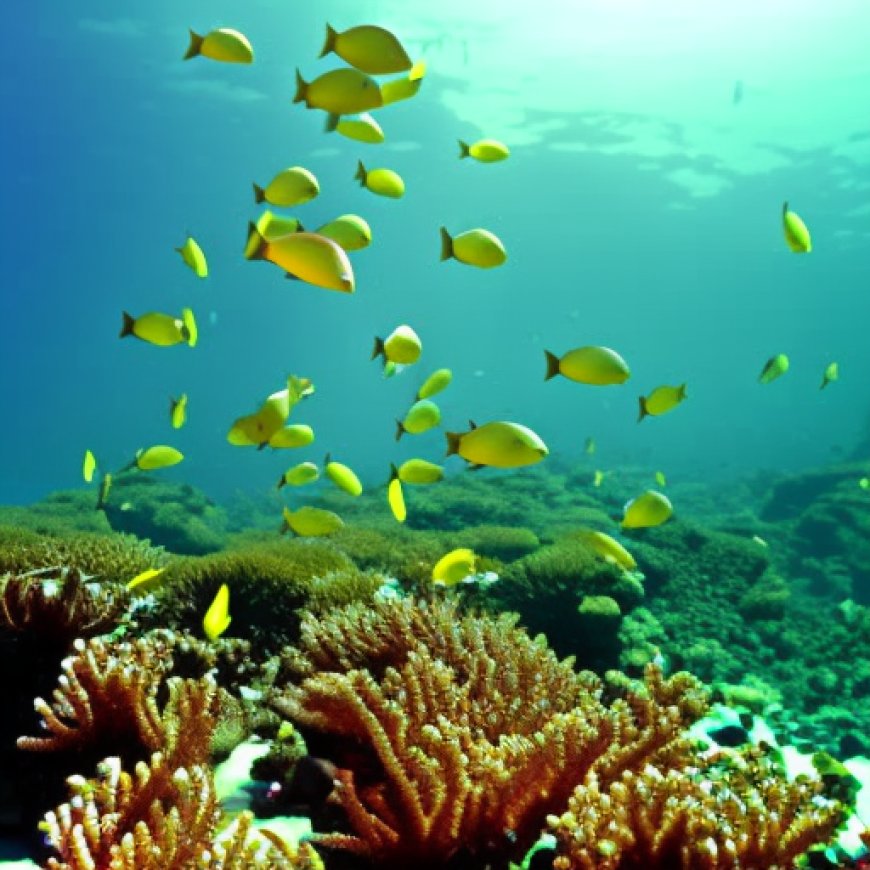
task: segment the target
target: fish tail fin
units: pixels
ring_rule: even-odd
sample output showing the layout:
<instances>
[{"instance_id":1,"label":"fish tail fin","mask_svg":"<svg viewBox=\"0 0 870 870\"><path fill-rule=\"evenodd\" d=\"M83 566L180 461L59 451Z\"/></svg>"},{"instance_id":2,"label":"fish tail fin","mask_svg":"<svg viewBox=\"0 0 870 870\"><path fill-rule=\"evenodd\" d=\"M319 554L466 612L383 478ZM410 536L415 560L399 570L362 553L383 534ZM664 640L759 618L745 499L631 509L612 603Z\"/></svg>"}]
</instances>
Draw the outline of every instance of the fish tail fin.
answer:
<instances>
[{"instance_id":1,"label":"fish tail fin","mask_svg":"<svg viewBox=\"0 0 870 870\"><path fill-rule=\"evenodd\" d=\"M361 186L365 186L367 176L367 172L363 163L361 160L359 160L356 172L354 178L360 182Z\"/></svg>"},{"instance_id":2,"label":"fish tail fin","mask_svg":"<svg viewBox=\"0 0 870 870\"><path fill-rule=\"evenodd\" d=\"M678 396L681 401L687 399L686 387L686 383L684 383L679 386L678 391Z\"/></svg>"},{"instance_id":3,"label":"fish tail fin","mask_svg":"<svg viewBox=\"0 0 870 870\"><path fill-rule=\"evenodd\" d=\"M135 318L131 316L128 312L124 311L122 313L122 327L118 337L122 338L134 334Z\"/></svg>"},{"instance_id":4,"label":"fish tail fin","mask_svg":"<svg viewBox=\"0 0 870 870\"><path fill-rule=\"evenodd\" d=\"M554 354L549 351L545 350L547 368L545 376L545 381L554 377L560 373L560 359Z\"/></svg>"},{"instance_id":5,"label":"fish tail fin","mask_svg":"<svg viewBox=\"0 0 870 870\"><path fill-rule=\"evenodd\" d=\"M385 356L384 340L378 337L375 337L373 350L370 359L373 360L380 356Z\"/></svg>"},{"instance_id":6,"label":"fish tail fin","mask_svg":"<svg viewBox=\"0 0 870 870\"><path fill-rule=\"evenodd\" d=\"M199 55L200 54L204 38L196 33L191 29L189 29L190 42L187 50L182 60L187 60Z\"/></svg>"},{"instance_id":7,"label":"fish tail fin","mask_svg":"<svg viewBox=\"0 0 870 870\"><path fill-rule=\"evenodd\" d=\"M326 119L324 126L324 130L326 133L335 131L341 119L341 115L334 113L328 113Z\"/></svg>"},{"instance_id":8,"label":"fish tail fin","mask_svg":"<svg viewBox=\"0 0 870 870\"><path fill-rule=\"evenodd\" d=\"M446 228L442 226L440 228L441 246L441 254L440 259L443 261L451 258L454 256L453 247L453 240Z\"/></svg>"},{"instance_id":9,"label":"fish tail fin","mask_svg":"<svg viewBox=\"0 0 870 870\"><path fill-rule=\"evenodd\" d=\"M460 442L461 434L453 432L445 432L445 436L447 443L447 447L446 456L458 454Z\"/></svg>"},{"instance_id":10,"label":"fish tail fin","mask_svg":"<svg viewBox=\"0 0 870 870\"><path fill-rule=\"evenodd\" d=\"M641 422L649 413L647 409L645 397L641 396L639 399L639 411L638 422Z\"/></svg>"},{"instance_id":11,"label":"fish tail fin","mask_svg":"<svg viewBox=\"0 0 870 870\"><path fill-rule=\"evenodd\" d=\"M326 25L326 35L324 45L318 57L318 58L322 58L335 50L335 41L338 34L331 26L328 22Z\"/></svg>"},{"instance_id":12,"label":"fish tail fin","mask_svg":"<svg viewBox=\"0 0 870 870\"><path fill-rule=\"evenodd\" d=\"M267 241L253 222L249 222L248 231L248 236L244 251L244 255L246 259L265 259L265 250L267 246Z\"/></svg>"},{"instance_id":13,"label":"fish tail fin","mask_svg":"<svg viewBox=\"0 0 870 870\"><path fill-rule=\"evenodd\" d=\"M293 103L296 103L305 101L307 105L307 97L308 83L303 78L299 69L297 67L296 72L296 92L293 99Z\"/></svg>"},{"instance_id":14,"label":"fish tail fin","mask_svg":"<svg viewBox=\"0 0 870 870\"><path fill-rule=\"evenodd\" d=\"M280 490L286 483L285 478L286 477L282 474L276 486L276 488Z\"/></svg>"},{"instance_id":15,"label":"fish tail fin","mask_svg":"<svg viewBox=\"0 0 870 870\"><path fill-rule=\"evenodd\" d=\"M401 420L396 420L396 427L395 440L397 441L401 440L402 437L406 430Z\"/></svg>"},{"instance_id":16,"label":"fish tail fin","mask_svg":"<svg viewBox=\"0 0 870 870\"><path fill-rule=\"evenodd\" d=\"M253 183L253 190L255 202L258 204L260 204L265 201L265 190L261 187L255 183Z\"/></svg>"},{"instance_id":17,"label":"fish tail fin","mask_svg":"<svg viewBox=\"0 0 870 870\"><path fill-rule=\"evenodd\" d=\"M470 156L470 147L467 143L462 140L458 140L460 151L459 158L461 159L466 158Z\"/></svg>"},{"instance_id":18,"label":"fish tail fin","mask_svg":"<svg viewBox=\"0 0 870 870\"><path fill-rule=\"evenodd\" d=\"M390 481L399 478L399 472L397 467L394 463L390 463Z\"/></svg>"},{"instance_id":19,"label":"fish tail fin","mask_svg":"<svg viewBox=\"0 0 870 870\"><path fill-rule=\"evenodd\" d=\"M784 218L787 214L789 209L788 208L788 201L784 201L783 203L782 212Z\"/></svg>"}]
</instances>

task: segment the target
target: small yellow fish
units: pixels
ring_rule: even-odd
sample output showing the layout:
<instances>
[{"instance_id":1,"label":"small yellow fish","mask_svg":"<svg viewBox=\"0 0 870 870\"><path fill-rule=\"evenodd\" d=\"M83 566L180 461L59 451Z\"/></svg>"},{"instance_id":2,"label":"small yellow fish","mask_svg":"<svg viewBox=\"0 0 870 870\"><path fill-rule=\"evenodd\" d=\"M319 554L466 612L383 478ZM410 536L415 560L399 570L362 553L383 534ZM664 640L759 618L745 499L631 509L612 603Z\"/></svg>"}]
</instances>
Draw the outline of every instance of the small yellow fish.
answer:
<instances>
[{"instance_id":1,"label":"small yellow fish","mask_svg":"<svg viewBox=\"0 0 870 870\"><path fill-rule=\"evenodd\" d=\"M426 485L441 481L444 476L443 466L421 459L408 459L397 468L392 466L392 474L404 483L415 485Z\"/></svg>"},{"instance_id":2,"label":"small yellow fish","mask_svg":"<svg viewBox=\"0 0 870 870\"><path fill-rule=\"evenodd\" d=\"M405 184L400 175L393 170L382 168L367 170L362 161L358 161L358 166L354 178L359 181L360 185L381 196L392 198L401 198L405 191Z\"/></svg>"},{"instance_id":3,"label":"small yellow fish","mask_svg":"<svg viewBox=\"0 0 870 870\"><path fill-rule=\"evenodd\" d=\"M238 446L255 446L262 448L269 443L270 438L283 427L290 413L291 407L290 389L285 389L271 394L254 414L238 418L234 422L228 434L227 439L229 443Z\"/></svg>"},{"instance_id":4,"label":"small yellow fish","mask_svg":"<svg viewBox=\"0 0 870 870\"><path fill-rule=\"evenodd\" d=\"M389 360L386 360L383 366L382 376L386 379L391 378L400 373L404 368L404 366L399 365Z\"/></svg>"},{"instance_id":5,"label":"small yellow fish","mask_svg":"<svg viewBox=\"0 0 870 870\"><path fill-rule=\"evenodd\" d=\"M621 384L630 378L630 370L625 360L615 351L607 347L593 346L584 346L568 351L561 358L550 352L545 350L547 369L544 380L548 380L560 374L569 379L579 383L598 386Z\"/></svg>"},{"instance_id":6,"label":"small yellow fish","mask_svg":"<svg viewBox=\"0 0 870 870\"><path fill-rule=\"evenodd\" d=\"M346 213L316 229L316 233L331 239L347 252L362 250L370 245L372 241L372 234L370 226L361 216Z\"/></svg>"},{"instance_id":7,"label":"small yellow fish","mask_svg":"<svg viewBox=\"0 0 870 870\"><path fill-rule=\"evenodd\" d=\"M764 385L777 379L783 375L788 371L790 363L787 355L782 353L774 356L767 360L757 380Z\"/></svg>"},{"instance_id":8,"label":"small yellow fish","mask_svg":"<svg viewBox=\"0 0 870 870\"><path fill-rule=\"evenodd\" d=\"M462 140L458 140L460 149L459 159L471 157L479 162L486 163L498 162L507 159L510 153L508 147L503 143L494 139L481 139L470 145Z\"/></svg>"},{"instance_id":9,"label":"small yellow fish","mask_svg":"<svg viewBox=\"0 0 870 870\"><path fill-rule=\"evenodd\" d=\"M794 212L789 210L787 201L782 207L782 220L785 239L792 252L799 253L807 253L812 251L812 244L809 230L801 218Z\"/></svg>"},{"instance_id":10,"label":"small yellow fish","mask_svg":"<svg viewBox=\"0 0 870 870\"><path fill-rule=\"evenodd\" d=\"M308 506L304 506L292 512L287 507L283 508L283 514L284 524L281 531L291 531L299 537L317 537L331 535L343 528L344 524L341 518L333 512L323 509Z\"/></svg>"},{"instance_id":11,"label":"small yellow fish","mask_svg":"<svg viewBox=\"0 0 870 870\"><path fill-rule=\"evenodd\" d=\"M330 114L339 115L357 114L382 106L384 102L380 87L374 79L357 69L340 68L325 73L310 83L305 81L297 68L296 75L297 88L293 103L304 102L308 108L320 109Z\"/></svg>"},{"instance_id":12,"label":"small yellow fish","mask_svg":"<svg viewBox=\"0 0 870 870\"><path fill-rule=\"evenodd\" d=\"M426 63L418 60L407 74L383 83L381 87L381 93L384 106L411 98L416 95L420 88L426 72Z\"/></svg>"},{"instance_id":13,"label":"small yellow fish","mask_svg":"<svg viewBox=\"0 0 870 870\"><path fill-rule=\"evenodd\" d=\"M452 382L452 371L447 368L441 368L436 370L427 378L419 389L416 395L416 400L424 399L428 399L444 390Z\"/></svg>"},{"instance_id":14,"label":"small yellow fish","mask_svg":"<svg viewBox=\"0 0 870 870\"><path fill-rule=\"evenodd\" d=\"M519 467L534 464L544 459L548 454L548 448L534 431L520 424L506 421L496 421L477 426L470 420L470 430L464 433L446 432L447 456L457 454L475 467L488 466L503 468Z\"/></svg>"},{"instance_id":15,"label":"small yellow fish","mask_svg":"<svg viewBox=\"0 0 870 870\"><path fill-rule=\"evenodd\" d=\"M312 427L306 424L292 424L279 429L268 438L268 445L274 449L290 449L308 446L314 442L315 436Z\"/></svg>"},{"instance_id":16,"label":"small yellow fish","mask_svg":"<svg viewBox=\"0 0 870 870\"><path fill-rule=\"evenodd\" d=\"M106 472L103 475L100 485L96 507L97 510L105 510L106 504L111 490L113 479L111 473Z\"/></svg>"},{"instance_id":17,"label":"small yellow fish","mask_svg":"<svg viewBox=\"0 0 870 870\"><path fill-rule=\"evenodd\" d=\"M186 421L187 413L188 395L183 393L178 399L170 398L170 420L172 428L179 429L183 427Z\"/></svg>"},{"instance_id":18,"label":"small yellow fish","mask_svg":"<svg viewBox=\"0 0 870 870\"><path fill-rule=\"evenodd\" d=\"M134 463L140 470L155 470L173 466L181 462L184 458L183 454L173 447L166 445L155 445L148 448L137 451Z\"/></svg>"},{"instance_id":19,"label":"small yellow fish","mask_svg":"<svg viewBox=\"0 0 870 870\"><path fill-rule=\"evenodd\" d=\"M315 387L310 378L301 377L291 374L288 378L288 385L287 390L290 410L301 400L315 394Z\"/></svg>"},{"instance_id":20,"label":"small yellow fish","mask_svg":"<svg viewBox=\"0 0 870 870\"><path fill-rule=\"evenodd\" d=\"M125 585L128 591L134 591L138 594L147 594L153 591L161 584L157 580L165 569L161 568L157 569L152 568L139 573Z\"/></svg>"},{"instance_id":21,"label":"small yellow fish","mask_svg":"<svg viewBox=\"0 0 870 870\"><path fill-rule=\"evenodd\" d=\"M255 202L260 203L265 201L274 206L290 208L306 203L318 196L320 189L317 178L308 170L299 166L293 166L284 169L277 173L265 188L253 184Z\"/></svg>"},{"instance_id":22,"label":"small yellow fish","mask_svg":"<svg viewBox=\"0 0 870 870\"><path fill-rule=\"evenodd\" d=\"M653 490L648 490L635 498L627 502L624 508L624 515L620 525L624 528L644 528L657 526L668 520L673 515L673 508L669 499L663 494Z\"/></svg>"},{"instance_id":23,"label":"small yellow fish","mask_svg":"<svg viewBox=\"0 0 870 870\"><path fill-rule=\"evenodd\" d=\"M189 235L182 246L175 249L180 255L187 266L200 278L206 278L208 275L208 267L205 255L198 243Z\"/></svg>"},{"instance_id":24,"label":"small yellow fish","mask_svg":"<svg viewBox=\"0 0 870 870\"><path fill-rule=\"evenodd\" d=\"M385 141L385 135L382 129L375 119L368 113L363 113L342 116L336 115L328 115L325 127L326 132L335 131L349 139L368 144L379 144Z\"/></svg>"},{"instance_id":25,"label":"small yellow fish","mask_svg":"<svg viewBox=\"0 0 870 870\"><path fill-rule=\"evenodd\" d=\"M406 506L401 482L397 474L391 478L388 484L387 493L388 503L395 519L400 523L406 522L407 514Z\"/></svg>"},{"instance_id":26,"label":"small yellow fish","mask_svg":"<svg viewBox=\"0 0 870 870\"><path fill-rule=\"evenodd\" d=\"M608 563L616 565L626 571L634 571L638 567L634 558L620 542L605 533L595 530L586 530L581 535L581 539Z\"/></svg>"},{"instance_id":27,"label":"small yellow fish","mask_svg":"<svg viewBox=\"0 0 870 870\"><path fill-rule=\"evenodd\" d=\"M95 456L91 450L87 449L84 454L82 470L84 481L88 483L92 482L97 465Z\"/></svg>"},{"instance_id":28,"label":"small yellow fish","mask_svg":"<svg viewBox=\"0 0 870 870\"><path fill-rule=\"evenodd\" d=\"M655 471L654 478L657 484L661 487L666 487L667 483L666 477L662 471Z\"/></svg>"},{"instance_id":29,"label":"small yellow fish","mask_svg":"<svg viewBox=\"0 0 870 870\"><path fill-rule=\"evenodd\" d=\"M303 462L291 468L282 475L277 485L279 489L285 485L295 486L293 487L303 486L319 480L320 472L316 464L312 462Z\"/></svg>"},{"instance_id":30,"label":"small yellow fish","mask_svg":"<svg viewBox=\"0 0 870 870\"><path fill-rule=\"evenodd\" d=\"M453 586L460 582L466 577L474 574L477 557L471 549L465 548L459 548L451 551L439 559L432 569L432 582L449 586Z\"/></svg>"},{"instance_id":31,"label":"small yellow fish","mask_svg":"<svg viewBox=\"0 0 870 870\"><path fill-rule=\"evenodd\" d=\"M324 461L324 470L327 477L340 489L353 496L360 496L363 490L363 487L359 479L352 469L341 463L331 460L328 453Z\"/></svg>"},{"instance_id":32,"label":"small yellow fish","mask_svg":"<svg viewBox=\"0 0 870 870\"><path fill-rule=\"evenodd\" d=\"M355 289L354 273L346 252L333 240L314 233L298 232L269 241L263 237L255 225L251 222L245 253L246 259L265 259L282 268L296 277L313 285L342 292L353 293Z\"/></svg>"},{"instance_id":33,"label":"small yellow fish","mask_svg":"<svg viewBox=\"0 0 870 870\"><path fill-rule=\"evenodd\" d=\"M594 438L590 436L586 440L584 446L584 452L588 455L592 455L596 454L597 446Z\"/></svg>"},{"instance_id":34,"label":"small yellow fish","mask_svg":"<svg viewBox=\"0 0 870 870\"><path fill-rule=\"evenodd\" d=\"M592 484L594 488L599 488L602 484L605 478L606 474L603 470L595 470L593 474Z\"/></svg>"},{"instance_id":35,"label":"small yellow fish","mask_svg":"<svg viewBox=\"0 0 870 870\"><path fill-rule=\"evenodd\" d=\"M283 236L304 231L301 222L296 218L274 214L271 210L266 210L260 215L255 224L258 231L267 241L273 241Z\"/></svg>"},{"instance_id":36,"label":"small yellow fish","mask_svg":"<svg viewBox=\"0 0 870 870\"><path fill-rule=\"evenodd\" d=\"M492 233L487 230L478 228L466 231L453 238L443 225L440 229L441 237L441 261L453 258L465 264L481 268L492 268L502 265L507 259L506 251L501 241Z\"/></svg>"},{"instance_id":37,"label":"small yellow fish","mask_svg":"<svg viewBox=\"0 0 870 870\"><path fill-rule=\"evenodd\" d=\"M686 383L676 386L660 386L656 388L646 397L639 397L639 405L640 409L638 422L642 421L646 416L659 416L670 411L679 405L687 398L686 391Z\"/></svg>"},{"instance_id":38,"label":"small yellow fish","mask_svg":"<svg viewBox=\"0 0 870 870\"><path fill-rule=\"evenodd\" d=\"M839 368L837 362L831 362L825 369L822 382L819 389L824 389L828 384L838 380L839 378Z\"/></svg>"},{"instance_id":39,"label":"small yellow fish","mask_svg":"<svg viewBox=\"0 0 870 870\"><path fill-rule=\"evenodd\" d=\"M385 361L390 361L397 364L408 365L415 363L419 358L422 351L422 343L416 332L406 323L395 328L386 339L375 337L371 360L381 356Z\"/></svg>"},{"instance_id":40,"label":"small yellow fish","mask_svg":"<svg viewBox=\"0 0 870 870\"><path fill-rule=\"evenodd\" d=\"M212 31L202 36L189 29L190 43L183 59L187 60L197 56L201 56L221 62L232 63L251 64L255 58L251 44L245 35L236 30L228 28L221 28Z\"/></svg>"},{"instance_id":41,"label":"small yellow fish","mask_svg":"<svg viewBox=\"0 0 870 870\"><path fill-rule=\"evenodd\" d=\"M228 585L224 583L220 587L208 609L203 619L203 629L206 636L210 641L216 641L226 630L232 621L229 612L229 590Z\"/></svg>"},{"instance_id":42,"label":"small yellow fish","mask_svg":"<svg viewBox=\"0 0 870 870\"><path fill-rule=\"evenodd\" d=\"M122 314L123 320L122 327L119 337L123 338L131 335L141 340L157 346L171 346L189 341L189 332L182 319L166 314L158 312L150 312L135 318L124 310Z\"/></svg>"},{"instance_id":43,"label":"small yellow fish","mask_svg":"<svg viewBox=\"0 0 870 870\"><path fill-rule=\"evenodd\" d=\"M396 440L400 440L405 433L416 435L421 434L440 424L441 414L439 407L433 401L424 399L414 403L401 421L397 421Z\"/></svg>"},{"instance_id":44,"label":"small yellow fish","mask_svg":"<svg viewBox=\"0 0 870 870\"><path fill-rule=\"evenodd\" d=\"M346 62L357 69L373 75L399 73L412 68L412 61L394 34L384 28L372 25L359 25L339 33L327 24L326 40L319 56L321 58L333 52Z\"/></svg>"}]
</instances>

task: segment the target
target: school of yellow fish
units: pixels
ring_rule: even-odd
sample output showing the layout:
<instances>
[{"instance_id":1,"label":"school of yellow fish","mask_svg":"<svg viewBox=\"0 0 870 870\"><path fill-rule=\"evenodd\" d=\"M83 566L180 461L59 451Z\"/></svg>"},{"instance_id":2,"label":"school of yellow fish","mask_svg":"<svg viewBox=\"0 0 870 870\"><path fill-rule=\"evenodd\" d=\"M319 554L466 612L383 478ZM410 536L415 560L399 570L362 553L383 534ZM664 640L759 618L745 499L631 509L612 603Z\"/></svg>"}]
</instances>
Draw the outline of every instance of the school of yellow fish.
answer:
<instances>
[{"instance_id":1,"label":"school of yellow fish","mask_svg":"<svg viewBox=\"0 0 870 870\"><path fill-rule=\"evenodd\" d=\"M396 36L382 27L364 24L339 32L327 24L325 41L319 57L335 54L345 65L307 81L297 68L294 102L324 114L324 132L368 144L384 143L387 135L372 113L387 105L415 96L427 72L423 61L414 62ZM271 263L292 279L350 295L357 290L350 254L372 245L372 230L363 216L343 214L310 232L297 218L266 210L249 223L243 257ZM447 455L458 455L472 467L516 468L535 464L549 455L547 445L533 429L513 421L469 422L466 432L446 431ZM289 375L285 387L269 395L254 412L235 419L226 437L232 445L291 450L312 444L315 436L310 425L287 422L295 406L316 389L309 379ZM599 346L578 346L559 355L545 350L545 381L560 375L581 385L600 386L623 385L632 375L628 364L616 350ZM197 344L198 332L193 310L184 307L179 314L149 311L135 316L123 311L120 338L130 336L159 347ZM484 269L502 266L508 258L504 243L489 230L477 227L454 233L441 226L441 258ZM315 199L321 191L317 177L303 166L281 168L266 184L253 183L254 203L280 209L295 209ZM432 399L451 384L452 370L440 367L427 376L402 419L396 421L396 439L422 434L441 424L441 410ZM255 51L245 34L230 28L219 28L202 35L191 30L184 61L199 57L230 64L253 64ZM364 487L352 468L327 454L321 467L309 460L292 466L280 477L276 487L301 488L323 477L349 496L358 497ZM434 485L445 477L443 466L420 457L390 467L386 496L389 509L400 524L408 517L402 485ZM399 323L389 334L374 339L372 358L381 361L385 378L419 362L424 345L412 326ZM625 503L622 529L648 528L668 521L674 506L661 491L649 489ZM284 507L282 529L300 536L331 535L344 526L340 515L304 504L294 510ZM389 167L365 165L361 159L347 176L375 195L399 200L405 193L404 179ZM478 559L471 549L459 548L444 555L431 569L432 582L451 587L474 576ZM639 421L667 414L687 399L686 383L659 385L639 398ZM587 529L581 535L600 557L628 572L636 569L635 560L620 542L604 532ZM137 450L125 468L151 472L183 461L182 453L169 445L160 444ZM811 235L804 221L785 202L782 207L782 230L788 250L800 254L812 251ZM486 137L472 143L459 139L459 159L469 158L483 164L505 161L511 154L506 144ZM219 637L231 623L228 586L222 585L203 618L203 631L210 640ZM201 280L210 275L205 252L190 234L176 250L187 267ZM788 372L789 358L782 352L767 359L757 380L765 385ZM150 569L129 581L128 588L137 594L148 594L160 581L161 570ZM170 399L169 426L179 430L187 420L188 395ZM82 469L84 480L92 483L98 464L94 452L86 449ZM113 475L104 471L99 482L98 509L106 504ZM839 378L838 363L832 361L823 372L821 390ZM599 488L608 472L595 470L591 483ZM667 485L664 473L656 470L654 480L660 489ZM587 438L584 449L589 456L596 452L595 439ZM870 490L870 478L861 478L860 487Z\"/></svg>"}]
</instances>

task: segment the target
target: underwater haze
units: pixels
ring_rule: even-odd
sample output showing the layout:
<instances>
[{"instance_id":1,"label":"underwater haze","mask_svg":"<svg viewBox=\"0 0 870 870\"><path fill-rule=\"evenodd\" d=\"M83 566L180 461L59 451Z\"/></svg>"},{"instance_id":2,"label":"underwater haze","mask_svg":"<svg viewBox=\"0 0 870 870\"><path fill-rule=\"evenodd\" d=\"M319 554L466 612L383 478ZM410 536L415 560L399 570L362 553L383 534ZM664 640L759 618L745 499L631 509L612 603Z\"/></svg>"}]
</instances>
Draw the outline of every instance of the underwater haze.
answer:
<instances>
[{"instance_id":1,"label":"underwater haze","mask_svg":"<svg viewBox=\"0 0 870 870\"><path fill-rule=\"evenodd\" d=\"M852 453L870 412L870 292L870 60L866 51L870 9L862 0L700 3L683 0L548 0L509 8L497 2L205 2L137 4L47 1L23 6L9 19L0 85L6 115L1 343L7 423L2 429L2 502L25 502L78 482L84 448L92 448L104 468L120 467L148 444L168 442L185 452L184 465L161 473L200 486L217 499L270 486L287 464L286 452L242 450L225 440L232 420L253 410L293 372L312 379L317 391L293 416L316 430L316 444L292 456L319 461L328 449L373 483L386 481L390 462L415 454L442 461L445 444L440 429L395 444L394 428L429 370L447 365L455 377L441 404L445 429L464 431L468 421L517 420L538 432L555 456L579 458L587 436L596 439L602 464L644 464L712 480L761 468L798 468ZM327 21L340 30L366 21L388 26L429 69L418 95L377 114L388 137L383 145L366 145L324 132L322 114L292 103L296 66L308 80L341 62L317 59ZM364 215L375 243L352 257L358 290L351 296L285 280L278 269L242 258L247 222L258 214L250 187L289 165L304 165L320 179L320 197L292 211L311 228L347 211ZM561 377L544 383L546 349L560 355L580 345L612 346L630 363L631 380L616 387L584 387ZM200 344L163 349L118 336L122 312L177 311L185 305L197 312ZM439 226L453 233L484 226L504 241L509 261L490 271L439 260ZM248 35L257 53L251 67L183 59L189 26L201 32L229 24ZM405 322L423 339L422 361L389 380L369 357L373 341ZM399 171L408 189L400 202L375 196L352 180L359 159ZM686 382L688 399L674 414L637 424L638 397L659 385ZM458 158L457 139L499 138L511 147L510 159L489 166ZM781 208L786 199L812 230L813 253L796 256L782 239ZM199 281L174 252L190 232L209 258L210 276ZM168 428L168 398L189 393L189 424L178 433ZM791 358L789 374L772 384L757 383L764 362L780 352ZM838 361L841 380L820 392L822 372Z\"/></svg>"}]
</instances>

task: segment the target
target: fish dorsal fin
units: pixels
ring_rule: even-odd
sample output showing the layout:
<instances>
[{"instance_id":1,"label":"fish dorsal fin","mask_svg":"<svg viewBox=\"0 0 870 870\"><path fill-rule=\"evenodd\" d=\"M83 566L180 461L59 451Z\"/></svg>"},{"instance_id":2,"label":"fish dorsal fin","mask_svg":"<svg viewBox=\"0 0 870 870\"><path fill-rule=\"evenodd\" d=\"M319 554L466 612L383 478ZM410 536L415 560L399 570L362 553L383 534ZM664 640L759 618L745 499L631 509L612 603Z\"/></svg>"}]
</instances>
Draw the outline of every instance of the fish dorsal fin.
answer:
<instances>
[{"instance_id":1,"label":"fish dorsal fin","mask_svg":"<svg viewBox=\"0 0 870 870\"><path fill-rule=\"evenodd\" d=\"M469 430L473 430L477 428L477 424L472 420L470 418L468 422L469 424Z\"/></svg>"}]
</instances>

